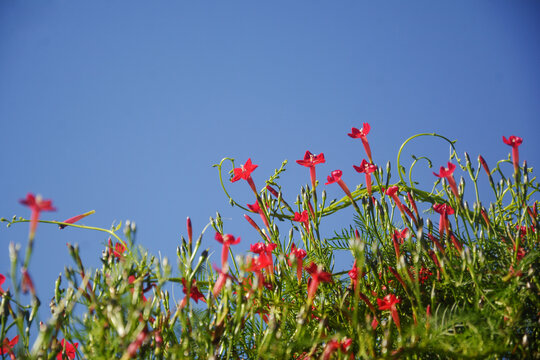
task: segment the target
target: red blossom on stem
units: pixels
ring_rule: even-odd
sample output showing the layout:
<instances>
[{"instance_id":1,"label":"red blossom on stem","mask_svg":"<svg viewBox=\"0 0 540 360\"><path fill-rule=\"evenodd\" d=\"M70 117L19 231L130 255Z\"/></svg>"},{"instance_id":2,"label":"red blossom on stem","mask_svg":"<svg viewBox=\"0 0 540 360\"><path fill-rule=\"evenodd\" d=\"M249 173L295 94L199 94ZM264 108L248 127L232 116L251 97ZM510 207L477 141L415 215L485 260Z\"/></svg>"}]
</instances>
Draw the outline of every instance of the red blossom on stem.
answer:
<instances>
[{"instance_id":1,"label":"red blossom on stem","mask_svg":"<svg viewBox=\"0 0 540 360\"><path fill-rule=\"evenodd\" d=\"M372 196L372 188L371 173L375 172L377 170L377 166L373 164L369 163L364 159L363 159L360 165L361 166L357 166L353 165L353 168L359 173L363 173L365 174L366 184L369 196Z\"/></svg>"},{"instance_id":2,"label":"red blossom on stem","mask_svg":"<svg viewBox=\"0 0 540 360\"><path fill-rule=\"evenodd\" d=\"M193 299L197 304L200 299L201 301L206 302L204 295L201 293L196 285L196 282L194 278L192 282L190 289L189 297ZM183 293L186 295L179 305L181 309L184 308L187 303L188 296L187 295L187 286L185 278L181 278L181 282L183 286Z\"/></svg>"},{"instance_id":3,"label":"red blossom on stem","mask_svg":"<svg viewBox=\"0 0 540 360\"><path fill-rule=\"evenodd\" d=\"M4 291L2 288L2 284L4 283L6 278L5 277L3 274L0 274L0 296L3 295Z\"/></svg>"},{"instance_id":4,"label":"red blossom on stem","mask_svg":"<svg viewBox=\"0 0 540 360\"><path fill-rule=\"evenodd\" d=\"M91 210L91 211L75 216L63 221L63 223L72 224L86 217L95 213L95 210ZM64 229L67 225L61 224L59 226L60 229Z\"/></svg>"},{"instance_id":5,"label":"red blossom on stem","mask_svg":"<svg viewBox=\"0 0 540 360\"><path fill-rule=\"evenodd\" d=\"M242 164L240 168L234 168L233 171L233 178L231 178L230 182L235 182L241 179L242 179L246 180L255 194L257 195L257 191L255 185L251 176L251 173L259 166L252 164L250 157L243 166Z\"/></svg>"},{"instance_id":6,"label":"red blossom on stem","mask_svg":"<svg viewBox=\"0 0 540 360\"><path fill-rule=\"evenodd\" d=\"M35 235L35 231L39 220L39 216L41 211L57 211L52 205L52 200L46 200L42 199L40 195L36 196L35 197L32 193L28 193L26 199L20 200L20 203L31 208L30 234L29 236L33 239Z\"/></svg>"},{"instance_id":7,"label":"red blossom on stem","mask_svg":"<svg viewBox=\"0 0 540 360\"><path fill-rule=\"evenodd\" d=\"M21 288L24 294L26 294L29 292L34 296L36 295L35 288L34 284L26 268L22 268L22 277Z\"/></svg>"},{"instance_id":8,"label":"red blossom on stem","mask_svg":"<svg viewBox=\"0 0 540 360\"><path fill-rule=\"evenodd\" d=\"M445 203L441 204L434 204L433 206L433 210L438 213L440 214L439 223L439 235L442 239L444 232L448 233L449 227L448 215L450 215L454 214L454 209L449 205Z\"/></svg>"},{"instance_id":9,"label":"red blossom on stem","mask_svg":"<svg viewBox=\"0 0 540 360\"><path fill-rule=\"evenodd\" d=\"M445 178L448 182L450 187L456 198L456 199L460 199L459 194L455 179L454 180L453 172L455 171L456 167L457 166L450 162L448 162L448 168L440 167L440 170L438 174L434 172L432 173L436 176L440 178Z\"/></svg>"},{"instance_id":10,"label":"red blossom on stem","mask_svg":"<svg viewBox=\"0 0 540 360\"><path fill-rule=\"evenodd\" d=\"M15 359L15 357L13 351L14 346L18 343L19 338L18 334L10 340L6 337L2 342L0 349L0 355L9 354L11 359Z\"/></svg>"},{"instance_id":11,"label":"red blossom on stem","mask_svg":"<svg viewBox=\"0 0 540 360\"><path fill-rule=\"evenodd\" d=\"M192 224L190 217L187 217L186 222L188 237L188 242L190 245L191 247L193 237L193 233Z\"/></svg>"},{"instance_id":12,"label":"red blossom on stem","mask_svg":"<svg viewBox=\"0 0 540 360\"><path fill-rule=\"evenodd\" d=\"M305 210L301 213L295 212L292 220L297 222L301 222L304 226L306 230L306 232L309 228L309 217L308 212L309 211Z\"/></svg>"},{"instance_id":13,"label":"red blossom on stem","mask_svg":"<svg viewBox=\"0 0 540 360\"><path fill-rule=\"evenodd\" d=\"M311 151L306 151L305 155L303 160L297 160L296 162L300 165L311 168L310 169L310 176L311 180L312 188L315 189L316 183L316 176L315 165L325 163L324 153L320 153L319 155L315 155L310 152Z\"/></svg>"},{"instance_id":14,"label":"red blossom on stem","mask_svg":"<svg viewBox=\"0 0 540 360\"><path fill-rule=\"evenodd\" d=\"M259 214L264 224L267 228L269 228L269 224L265 215L260 206L258 201L257 201L253 204L247 204L247 207L252 211Z\"/></svg>"},{"instance_id":15,"label":"red blossom on stem","mask_svg":"<svg viewBox=\"0 0 540 360\"><path fill-rule=\"evenodd\" d=\"M406 217L406 213L405 213L403 205L397 194L399 191L399 187L397 186L392 186L387 189L385 193L393 199L401 214Z\"/></svg>"},{"instance_id":16,"label":"red blossom on stem","mask_svg":"<svg viewBox=\"0 0 540 360\"><path fill-rule=\"evenodd\" d=\"M360 138L364 147L366 153L371 162L373 163L370 146L367 137L370 131L370 125L367 123L363 123L363 127L359 130L359 129L353 127L348 135L352 138Z\"/></svg>"},{"instance_id":17,"label":"red blossom on stem","mask_svg":"<svg viewBox=\"0 0 540 360\"><path fill-rule=\"evenodd\" d=\"M300 285L302 278L303 259L307 256L307 252L303 249L299 248L298 249L294 243L293 242L291 249L291 253L290 251L288 262L289 266L293 266L293 262L295 259L297 266L297 276L298 282Z\"/></svg>"},{"instance_id":18,"label":"red blossom on stem","mask_svg":"<svg viewBox=\"0 0 540 360\"><path fill-rule=\"evenodd\" d=\"M490 180L490 182L493 182L490 170L484 158L480 155L478 156L478 160L484 169L487 175Z\"/></svg>"},{"instance_id":19,"label":"red blossom on stem","mask_svg":"<svg viewBox=\"0 0 540 360\"><path fill-rule=\"evenodd\" d=\"M308 287L308 303L311 303L319 286L320 282L332 282L332 274L327 272L323 271L321 266L316 265L315 263L311 263L307 268L306 266L306 270L311 276L311 278Z\"/></svg>"},{"instance_id":20,"label":"red blossom on stem","mask_svg":"<svg viewBox=\"0 0 540 360\"><path fill-rule=\"evenodd\" d=\"M277 246L277 244L273 243L267 245L261 242L258 243L250 245L250 251L257 254L262 257L266 257L266 259L268 262L267 269L269 272L273 272L273 265L272 252Z\"/></svg>"},{"instance_id":21,"label":"red blossom on stem","mask_svg":"<svg viewBox=\"0 0 540 360\"><path fill-rule=\"evenodd\" d=\"M338 350L343 353L348 353L350 348L352 344L352 339L348 338L346 338L341 341L333 340L329 341L326 345L322 355L322 359L324 360L328 360L331 358L332 354Z\"/></svg>"},{"instance_id":22,"label":"red blossom on stem","mask_svg":"<svg viewBox=\"0 0 540 360\"><path fill-rule=\"evenodd\" d=\"M272 258L267 256L265 253L261 253L258 257L252 258L250 263L248 267L247 266L247 271L253 272L257 275L258 279L258 287L259 289L266 285L265 279L263 273L262 275L262 270L271 266L272 266Z\"/></svg>"},{"instance_id":23,"label":"red blossom on stem","mask_svg":"<svg viewBox=\"0 0 540 360\"><path fill-rule=\"evenodd\" d=\"M407 192L407 195L409 202L411 205L417 217L419 218L419 213L417 208L416 203L410 192Z\"/></svg>"},{"instance_id":24,"label":"red blossom on stem","mask_svg":"<svg viewBox=\"0 0 540 360\"><path fill-rule=\"evenodd\" d=\"M332 171L330 176L327 177L327 183L324 184L327 185L338 182L338 184L350 199L352 203L356 206L355 202L349 189L346 184L345 184L341 178L342 176L342 171L340 170L336 170Z\"/></svg>"},{"instance_id":25,"label":"red blossom on stem","mask_svg":"<svg viewBox=\"0 0 540 360\"><path fill-rule=\"evenodd\" d=\"M223 269L218 268L214 265L214 270L219 274L216 282L214 285L212 292L214 297L217 297L221 291L226 282L227 278L232 278L230 277L232 276L228 275L228 271L226 266L225 265Z\"/></svg>"},{"instance_id":26,"label":"red blossom on stem","mask_svg":"<svg viewBox=\"0 0 540 360\"><path fill-rule=\"evenodd\" d=\"M57 360L62 360L63 358L64 353L66 358L71 359L75 359L76 355L76 351L78 346L78 343L70 344L72 343L70 343L64 339L62 339L60 343L62 347L62 351L61 352L57 354Z\"/></svg>"},{"instance_id":27,"label":"red blossom on stem","mask_svg":"<svg viewBox=\"0 0 540 360\"><path fill-rule=\"evenodd\" d=\"M216 240L222 244L223 244L222 251L222 255L221 259L223 268L227 264L228 260L229 249L231 245L235 245L239 243L240 241L240 237L239 237L235 239L233 235L228 234L222 235L220 233L216 233L215 237L215 241Z\"/></svg>"},{"instance_id":28,"label":"red blossom on stem","mask_svg":"<svg viewBox=\"0 0 540 360\"><path fill-rule=\"evenodd\" d=\"M523 140L521 137L514 136L510 136L507 140L507 138L503 136L502 138L504 143L512 147L512 156L514 169L516 173L519 171L519 151L518 147L522 144Z\"/></svg>"},{"instance_id":29,"label":"red blossom on stem","mask_svg":"<svg viewBox=\"0 0 540 360\"><path fill-rule=\"evenodd\" d=\"M406 228L401 231L395 230L392 236L392 239L395 250L396 255L396 259L399 260L400 254L400 244L402 244L405 238L406 239L407 238L409 230Z\"/></svg>"},{"instance_id":30,"label":"red blossom on stem","mask_svg":"<svg viewBox=\"0 0 540 360\"><path fill-rule=\"evenodd\" d=\"M108 251L110 256L112 255L118 259L121 259L123 256L126 249L126 248L122 243L118 242L115 245L113 250L111 239L109 237L108 247Z\"/></svg>"},{"instance_id":31,"label":"red blossom on stem","mask_svg":"<svg viewBox=\"0 0 540 360\"><path fill-rule=\"evenodd\" d=\"M378 307L379 305L379 310L383 311L384 310L389 310L394 321L399 330L400 328L400 321L399 316L396 305L400 303L401 302L399 298L398 298L393 294L388 294L390 295L386 295L383 299L377 299Z\"/></svg>"}]
</instances>

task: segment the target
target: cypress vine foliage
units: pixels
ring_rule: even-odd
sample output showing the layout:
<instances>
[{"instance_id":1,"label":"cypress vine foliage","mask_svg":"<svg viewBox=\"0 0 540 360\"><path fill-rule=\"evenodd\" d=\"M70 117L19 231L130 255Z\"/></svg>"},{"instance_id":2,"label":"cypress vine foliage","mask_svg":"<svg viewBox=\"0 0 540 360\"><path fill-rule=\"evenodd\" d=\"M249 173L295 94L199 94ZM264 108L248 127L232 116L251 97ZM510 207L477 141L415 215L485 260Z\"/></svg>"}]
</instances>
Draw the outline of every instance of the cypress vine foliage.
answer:
<instances>
[{"instance_id":1,"label":"cypress vine foliage","mask_svg":"<svg viewBox=\"0 0 540 360\"><path fill-rule=\"evenodd\" d=\"M374 161L368 139L370 125L365 123L361 129L352 128L349 137L360 140L367 159L353 169L365 175L354 175L363 182L353 188L345 183L342 170L332 171L325 184L316 177L316 165L326 162L323 153L315 155L308 151L297 163L309 168L309 179L295 198L278 184L286 161L264 183L257 186L257 165L250 159L237 168L233 159L225 158L216 166L221 185L231 204L239 209L255 230L242 238L256 238L245 255L234 250L241 237L228 233L218 213L195 239L191 221L188 217L186 235L178 247L175 261L153 256L135 242L136 226L129 222L105 229L79 224L91 211L62 222L43 220L41 211L53 211L52 201L30 194L21 202L30 208L31 217L1 218L8 226L28 222L31 231L23 254L16 245L10 245L11 273L0 275L1 359L426 359L469 358L482 359L539 358L539 249L540 231L537 201L539 187L531 167L519 163L519 147L524 141L514 135L503 141L512 148L511 156L496 163L492 170L480 155L474 165L467 153L460 160L452 141L438 134L418 134L407 139L398 152L397 177L392 178L390 163L384 168ZM77 245L67 244L73 261L54 285L54 296L48 305L39 300L28 267L33 255L33 239L39 236L38 223L96 231L107 239L98 270L85 268ZM414 157L408 173L399 161L405 145L421 136L432 136L449 143L452 150L449 162L434 174L432 190L421 189L412 179L413 168L422 160L432 165L427 157ZM337 212L354 212L354 222L335 230L331 237L321 235L321 223ZM243 184L254 202L246 208L230 196L227 188ZM324 186L340 186L344 198L329 201ZM39 307L49 305L50 318L40 324L35 320ZM479 187L491 190L490 201L480 199ZM217 255L209 255L210 245L222 246ZM465 193L465 183L474 189L471 199Z\"/></svg>"}]
</instances>

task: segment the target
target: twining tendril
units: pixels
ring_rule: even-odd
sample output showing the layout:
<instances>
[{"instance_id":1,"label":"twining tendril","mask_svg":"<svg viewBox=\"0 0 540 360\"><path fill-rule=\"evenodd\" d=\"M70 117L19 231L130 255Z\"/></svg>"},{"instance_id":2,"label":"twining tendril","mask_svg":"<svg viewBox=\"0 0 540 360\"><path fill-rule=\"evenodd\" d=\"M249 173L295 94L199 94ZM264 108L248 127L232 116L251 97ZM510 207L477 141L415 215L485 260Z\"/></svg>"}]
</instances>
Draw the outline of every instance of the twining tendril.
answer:
<instances>
[{"instance_id":1,"label":"twining tendril","mask_svg":"<svg viewBox=\"0 0 540 360\"><path fill-rule=\"evenodd\" d=\"M403 149L407 143L416 138L423 136L431 136L440 138L444 140L450 144L452 150L450 155L450 159L455 157L457 162L463 170L465 167L461 163L461 161L457 155L456 149L454 145L455 141L453 141L439 134L435 133L421 133L412 136L405 140L398 151L397 160L398 174L400 178L401 183L405 184L404 176L406 175L405 171L405 167L402 166L400 161ZM411 187L414 188L414 184L412 181L412 172L414 164L409 168L409 179ZM432 162L426 157L416 158L419 159L425 159L428 161L428 165L431 169Z\"/></svg>"}]
</instances>

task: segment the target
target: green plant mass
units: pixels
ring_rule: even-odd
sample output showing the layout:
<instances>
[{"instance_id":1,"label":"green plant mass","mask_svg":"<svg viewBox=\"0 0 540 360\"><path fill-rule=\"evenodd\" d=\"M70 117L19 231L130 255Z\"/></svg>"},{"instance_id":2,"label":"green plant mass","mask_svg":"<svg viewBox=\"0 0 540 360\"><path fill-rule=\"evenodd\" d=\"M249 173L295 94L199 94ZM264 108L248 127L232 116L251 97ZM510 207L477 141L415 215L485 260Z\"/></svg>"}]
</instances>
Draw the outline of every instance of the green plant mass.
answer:
<instances>
[{"instance_id":1,"label":"green plant mass","mask_svg":"<svg viewBox=\"0 0 540 360\"><path fill-rule=\"evenodd\" d=\"M219 213L197 237L188 219L187 232L178 247L175 261L155 257L135 243L133 222L104 229L80 224L93 210L60 222L41 219L44 211L54 211L53 202L29 193L21 203L30 209L30 217L1 218L8 226L23 223L29 224L29 239L22 246L10 245L11 272L0 275L1 359L373 359L488 359L539 358L539 249L538 182L527 162L519 163L519 147L523 140L515 136L505 137L499 146L511 146L511 156L490 167L480 155L476 162L466 153L460 160L451 140L437 134L420 134L407 139L398 152L396 176L391 177L391 166L374 162L368 138L370 127L366 122L361 129L353 128L350 134L366 157L355 169L361 185L345 184L342 170L331 171L324 182L317 177L317 165L326 162L324 155L308 152L296 163L309 169L309 179L296 197L280 185L280 174L286 170L286 160L263 185L253 180L258 166L250 159L238 167L233 159L226 158L216 165L220 183L231 204L242 212L254 231L250 234L228 234ZM54 296L49 305L39 300L28 267L32 259L34 241L39 241L39 228L48 224L97 231L107 240L100 269L85 268L77 245L67 245L73 262L54 285ZM413 169L419 164L432 164L428 158L415 158L408 171L400 163L403 146L421 136L432 136L451 145L450 160L433 173L434 186L425 190L412 180ZM335 230L333 237L321 236L321 223L337 212L354 213L354 221ZM237 202L227 189L244 186L254 203L244 206ZM235 250L236 245L247 238L259 238L245 255ZM329 201L325 188L340 186L344 198ZM51 307L48 321L38 324L35 315L43 305ZM221 252L210 256L209 245L221 246ZM481 200L479 188L486 188L489 198ZM352 267L339 262L345 255L351 259ZM469 199L465 191L466 183L473 190ZM177 301L171 294L175 288L181 295Z\"/></svg>"}]
</instances>

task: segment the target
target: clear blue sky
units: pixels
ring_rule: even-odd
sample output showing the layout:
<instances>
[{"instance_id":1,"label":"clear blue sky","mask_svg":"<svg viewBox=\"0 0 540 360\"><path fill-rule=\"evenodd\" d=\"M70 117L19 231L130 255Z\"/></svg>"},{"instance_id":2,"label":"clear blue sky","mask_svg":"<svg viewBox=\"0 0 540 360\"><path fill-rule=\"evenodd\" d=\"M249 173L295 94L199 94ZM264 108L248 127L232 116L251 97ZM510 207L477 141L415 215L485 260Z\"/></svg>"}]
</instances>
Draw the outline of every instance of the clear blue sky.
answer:
<instances>
[{"instance_id":1,"label":"clear blue sky","mask_svg":"<svg viewBox=\"0 0 540 360\"><path fill-rule=\"evenodd\" d=\"M521 157L534 166L540 164L538 137L540 133L540 3L536 1L382 1L229 1L225 2L135 1L1 1L0 8L0 149L3 170L0 177L0 216L29 216L29 211L17 202L31 191L53 200L58 212L42 214L44 219L62 220L94 208L98 212L82 223L108 228L113 221L132 219L138 224L138 242L154 252L173 258L188 215L192 218L197 233L218 210L227 219L226 231L242 237L243 249L259 238L242 217L243 211L230 207L220 188L216 170L210 166L228 155L243 163L250 156L259 167L253 175L259 187L284 158L289 160L289 171L282 177L290 203L302 185L309 181L308 170L294 163L307 150L326 154L327 164L317 167L320 178L339 168L351 187L364 179L351 168L365 157L361 143L346 136L352 126L361 127L364 121L372 124L370 138L375 162L383 165L390 159L393 164L401 141L418 132L437 132L457 141L458 151L483 155L490 164L508 155L511 149L502 143L501 136L522 135ZM30 269L45 305L55 278L70 261L65 244L79 242L86 263L95 267L106 239L102 234L68 229L63 231L41 224L38 229L35 254ZM26 242L27 225L0 228L0 273L8 273L8 242ZM446 163L449 148L441 142L423 139L410 149L419 155L432 155L435 167ZM236 183L230 187L241 203L253 202L246 184ZM351 222L352 210L326 227L327 232ZM343 196L336 184L326 187L330 198ZM210 233L204 245L218 249ZM434 180L429 169L424 172L427 180Z\"/></svg>"}]
</instances>

